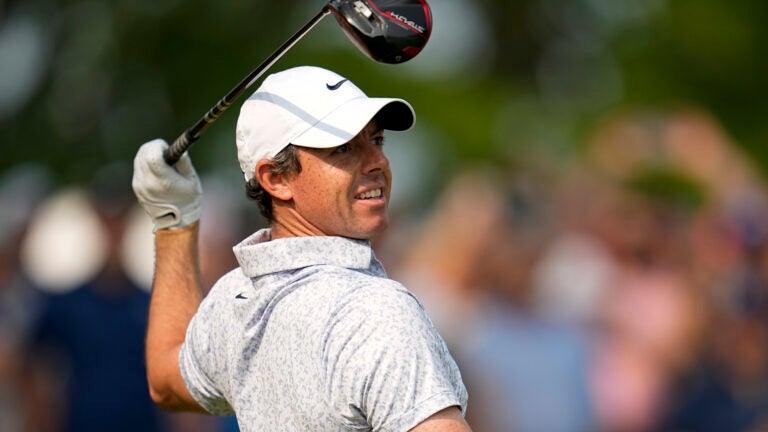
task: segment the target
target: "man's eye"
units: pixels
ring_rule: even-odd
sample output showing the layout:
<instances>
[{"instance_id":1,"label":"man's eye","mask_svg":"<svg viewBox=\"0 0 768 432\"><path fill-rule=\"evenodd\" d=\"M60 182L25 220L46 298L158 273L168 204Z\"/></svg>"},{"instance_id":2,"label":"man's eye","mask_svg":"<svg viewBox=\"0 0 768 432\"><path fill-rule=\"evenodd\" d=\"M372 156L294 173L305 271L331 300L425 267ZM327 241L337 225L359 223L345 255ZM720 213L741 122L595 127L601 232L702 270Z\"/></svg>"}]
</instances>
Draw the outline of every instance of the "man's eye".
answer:
<instances>
[{"instance_id":1,"label":"man's eye","mask_svg":"<svg viewBox=\"0 0 768 432\"><path fill-rule=\"evenodd\" d=\"M373 138L373 144L377 146L383 146L385 141L385 140L384 136L380 136Z\"/></svg>"},{"instance_id":2,"label":"man's eye","mask_svg":"<svg viewBox=\"0 0 768 432\"><path fill-rule=\"evenodd\" d=\"M333 152L334 154L338 154L347 153L350 149L350 145L347 143L346 143L335 148Z\"/></svg>"}]
</instances>

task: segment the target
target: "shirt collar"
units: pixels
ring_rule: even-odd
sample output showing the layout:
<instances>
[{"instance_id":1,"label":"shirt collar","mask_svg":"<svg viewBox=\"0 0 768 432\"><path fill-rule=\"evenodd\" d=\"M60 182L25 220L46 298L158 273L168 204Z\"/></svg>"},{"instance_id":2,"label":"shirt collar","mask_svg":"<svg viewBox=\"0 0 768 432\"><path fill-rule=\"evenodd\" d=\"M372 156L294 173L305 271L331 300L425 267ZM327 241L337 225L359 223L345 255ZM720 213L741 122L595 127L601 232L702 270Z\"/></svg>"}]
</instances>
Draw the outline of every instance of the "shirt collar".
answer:
<instances>
[{"instance_id":1,"label":"shirt collar","mask_svg":"<svg viewBox=\"0 0 768 432\"><path fill-rule=\"evenodd\" d=\"M271 231L268 227L258 231L245 239L233 248L234 253L243 272L248 277L256 277L268 274L316 265L332 265L352 269L367 269L374 265L375 258L369 241L351 239L342 237L321 236L303 237L294 237L271 240Z\"/></svg>"}]
</instances>

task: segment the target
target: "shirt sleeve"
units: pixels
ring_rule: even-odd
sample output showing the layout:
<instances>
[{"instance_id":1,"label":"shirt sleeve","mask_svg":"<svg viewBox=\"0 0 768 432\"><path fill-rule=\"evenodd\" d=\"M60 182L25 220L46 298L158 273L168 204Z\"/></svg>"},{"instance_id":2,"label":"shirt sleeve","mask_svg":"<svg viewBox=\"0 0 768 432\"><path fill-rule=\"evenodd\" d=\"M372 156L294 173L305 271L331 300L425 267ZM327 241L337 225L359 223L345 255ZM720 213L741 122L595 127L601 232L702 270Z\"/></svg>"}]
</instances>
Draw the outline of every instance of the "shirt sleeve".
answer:
<instances>
[{"instance_id":1,"label":"shirt sleeve","mask_svg":"<svg viewBox=\"0 0 768 432\"><path fill-rule=\"evenodd\" d=\"M324 351L327 391L335 408L350 425L366 424L376 431L405 431L414 427L438 411L453 406L459 407L463 415L466 411L467 394L458 368L442 339L427 316L423 308L413 296L403 289L373 287L362 290L339 307L334 319L329 324L330 332Z\"/></svg>"},{"instance_id":2,"label":"shirt sleeve","mask_svg":"<svg viewBox=\"0 0 768 432\"><path fill-rule=\"evenodd\" d=\"M227 338L220 337L221 321L214 318L222 313L217 312L214 289L204 300L188 326L185 339L179 354L179 363L181 374L187 388L198 403L211 414L224 416L233 415L234 411L225 398L225 389L222 389L222 383L226 383L227 366L225 353L225 347L221 346Z\"/></svg>"}]
</instances>

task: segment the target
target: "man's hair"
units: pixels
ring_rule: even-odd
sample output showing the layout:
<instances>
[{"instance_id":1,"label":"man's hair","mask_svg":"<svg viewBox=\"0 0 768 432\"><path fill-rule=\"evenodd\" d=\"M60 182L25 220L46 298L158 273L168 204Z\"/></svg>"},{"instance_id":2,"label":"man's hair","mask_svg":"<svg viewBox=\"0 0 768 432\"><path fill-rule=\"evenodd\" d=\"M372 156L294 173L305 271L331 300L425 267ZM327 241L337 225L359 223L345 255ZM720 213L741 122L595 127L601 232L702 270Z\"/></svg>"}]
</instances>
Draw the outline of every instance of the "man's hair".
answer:
<instances>
[{"instance_id":1,"label":"man's hair","mask_svg":"<svg viewBox=\"0 0 768 432\"><path fill-rule=\"evenodd\" d=\"M277 174L295 174L301 172L301 166L298 158L296 146L289 144L272 159L274 166L272 173ZM256 201L259 207L261 213L269 222L273 222L273 211L272 198L261 186L256 178L252 176L245 184L246 195L251 199Z\"/></svg>"}]
</instances>

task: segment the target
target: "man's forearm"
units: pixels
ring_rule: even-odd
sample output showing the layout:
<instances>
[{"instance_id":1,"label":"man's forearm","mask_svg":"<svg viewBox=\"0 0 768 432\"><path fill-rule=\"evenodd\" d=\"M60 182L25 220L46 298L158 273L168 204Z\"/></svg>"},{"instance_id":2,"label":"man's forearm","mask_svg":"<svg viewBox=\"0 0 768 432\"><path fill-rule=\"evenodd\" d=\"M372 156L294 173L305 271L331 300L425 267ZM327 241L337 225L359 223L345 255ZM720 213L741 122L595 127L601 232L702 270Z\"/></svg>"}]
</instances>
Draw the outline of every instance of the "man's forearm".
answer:
<instances>
[{"instance_id":1,"label":"man's forearm","mask_svg":"<svg viewBox=\"0 0 768 432\"><path fill-rule=\"evenodd\" d=\"M156 265L150 307L146 346L146 352L148 379L153 400L167 410L200 410L186 388L179 372L178 356L180 348L184 340L187 328L202 299L202 291L199 267L198 248L198 238L199 224L195 223L183 228L171 230L157 230L155 235L156 249Z\"/></svg>"}]
</instances>

